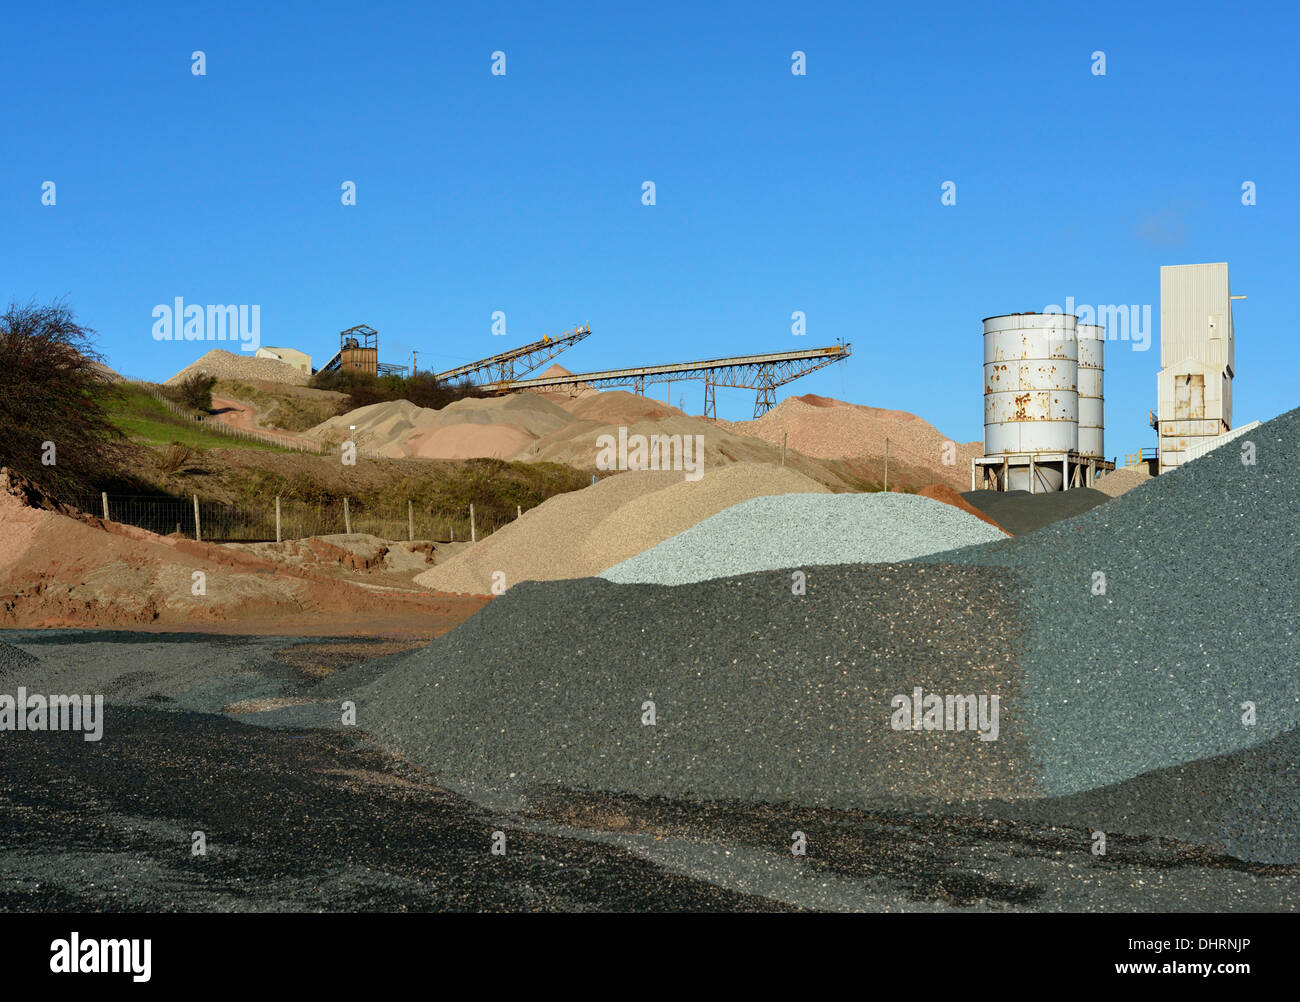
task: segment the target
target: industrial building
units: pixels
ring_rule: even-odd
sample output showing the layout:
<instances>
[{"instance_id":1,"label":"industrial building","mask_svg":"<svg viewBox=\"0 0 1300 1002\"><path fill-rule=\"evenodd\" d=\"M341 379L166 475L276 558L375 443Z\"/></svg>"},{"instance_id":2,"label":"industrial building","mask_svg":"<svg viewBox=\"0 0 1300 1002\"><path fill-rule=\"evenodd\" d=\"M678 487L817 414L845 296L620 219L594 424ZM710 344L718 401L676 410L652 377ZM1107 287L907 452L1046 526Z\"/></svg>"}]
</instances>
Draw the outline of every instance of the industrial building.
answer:
<instances>
[{"instance_id":1,"label":"industrial building","mask_svg":"<svg viewBox=\"0 0 1300 1002\"><path fill-rule=\"evenodd\" d=\"M1114 469L1114 463L1104 460L1104 327L1079 323L1076 315L1059 313L1021 313L988 317L983 321L984 351L985 456L972 460L971 489L1025 490L1035 494L1093 485L1099 471Z\"/></svg>"},{"instance_id":2,"label":"industrial building","mask_svg":"<svg viewBox=\"0 0 1300 1002\"><path fill-rule=\"evenodd\" d=\"M1157 377L1158 411L1150 417L1158 436L1159 473L1164 473L1201 454L1203 446L1232 430L1232 384L1234 376L1234 332L1232 301L1244 297L1230 294L1228 264L1224 262L1161 267L1161 369Z\"/></svg>"},{"instance_id":3,"label":"industrial building","mask_svg":"<svg viewBox=\"0 0 1300 1002\"><path fill-rule=\"evenodd\" d=\"M311 356L296 349L284 347L268 346L262 346L255 352L255 357L270 358L284 362L310 375L313 371L311 363Z\"/></svg>"}]
</instances>

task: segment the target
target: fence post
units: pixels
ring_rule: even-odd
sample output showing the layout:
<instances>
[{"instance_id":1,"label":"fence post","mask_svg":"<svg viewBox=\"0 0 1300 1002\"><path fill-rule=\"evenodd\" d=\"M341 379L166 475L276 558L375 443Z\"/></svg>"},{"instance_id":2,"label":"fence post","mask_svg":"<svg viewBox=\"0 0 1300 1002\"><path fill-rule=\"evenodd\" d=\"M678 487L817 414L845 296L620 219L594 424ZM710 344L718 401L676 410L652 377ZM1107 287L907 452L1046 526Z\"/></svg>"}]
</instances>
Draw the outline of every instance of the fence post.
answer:
<instances>
[{"instance_id":1,"label":"fence post","mask_svg":"<svg viewBox=\"0 0 1300 1002\"><path fill-rule=\"evenodd\" d=\"M413 501L408 498L408 541L413 542L415 537L414 528Z\"/></svg>"},{"instance_id":2,"label":"fence post","mask_svg":"<svg viewBox=\"0 0 1300 1002\"><path fill-rule=\"evenodd\" d=\"M102 492L101 494L103 518L105 522L110 520L109 512L108 497L106 492Z\"/></svg>"},{"instance_id":3,"label":"fence post","mask_svg":"<svg viewBox=\"0 0 1300 1002\"><path fill-rule=\"evenodd\" d=\"M522 512L521 505L517 505L517 518L521 518Z\"/></svg>"},{"instance_id":4,"label":"fence post","mask_svg":"<svg viewBox=\"0 0 1300 1002\"><path fill-rule=\"evenodd\" d=\"M199 501L195 493L193 499L196 541L201 541L201 529L200 520Z\"/></svg>"},{"instance_id":5,"label":"fence post","mask_svg":"<svg viewBox=\"0 0 1300 1002\"><path fill-rule=\"evenodd\" d=\"M279 543L282 541L281 513L281 497L277 495L275 501L276 538L276 542Z\"/></svg>"},{"instance_id":6,"label":"fence post","mask_svg":"<svg viewBox=\"0 0 1300 1002\"><path fill-rule=\"evenodd\" d=\"M469 507L470 511L471 538L471 542L476 542L476 531L475 518L474 505L471 503Z\"/></svg>"},{"instance_id":7,"label":"fence post","mask_svg":"<svg viewBox=\"0 0 1300 1002\"><path fill-rule=\"evenodd\" d=\"M352 532L348 497L343 499L343 504L345 524L345 532L350 535Z\"/></svg>"}]
</instances>

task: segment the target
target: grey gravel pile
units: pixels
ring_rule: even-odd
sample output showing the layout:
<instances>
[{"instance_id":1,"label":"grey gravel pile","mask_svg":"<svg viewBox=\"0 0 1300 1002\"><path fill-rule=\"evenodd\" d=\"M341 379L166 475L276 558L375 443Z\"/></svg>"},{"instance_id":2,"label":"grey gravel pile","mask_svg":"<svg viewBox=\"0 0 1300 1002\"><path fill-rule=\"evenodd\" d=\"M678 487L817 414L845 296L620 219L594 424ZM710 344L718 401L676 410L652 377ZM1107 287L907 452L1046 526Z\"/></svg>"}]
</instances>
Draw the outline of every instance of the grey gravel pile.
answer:
<instances>
[{"instance_id":1,"label":"grey gravel pile","mask_svg":"<svg viewBox=\"0 0 1300 1002\"><path fill-rule=\"evenodd\" d=\"M605 571L600 577L619 583L649 583L677 585L761 571L835 564L898 562L942 551L1007 537L998 529L951 505L917 495L876 493L868 494L791 494L754 498L724 510L672 538Z\"/></svg>"},{"instance_id":2,"label":"grey gravel pile","mask_svg":"<svg viewBox=\"0 0 1300 1002\"><path fill-rule=\"evenodd\" d=\"M12 677L16 677L39 666L41 662L36 657L27 653L21 649L5 642L0 640L0 680Z\"/></svg>"},{"instance_id":3,"label":"grey gravel pile","mask_svg":"<svg viewBox=\"0 0 1300 1002\"><path fill-rule=\"evenodd\" d=\"M1032 494L1026 491L1012 491L1002 492L986 490L961 493L962 498L1001 525L1014 536L1021 536L1062 520L1079 515L1109 501L1113 494L1092 488L1075 488L1068 491Z\"/></svg>"},{"instance_id":4,"label":"grey gravel pile","mask_svg":"<svg viewBox=\"0 0 1300 1002\"><path fill-rule=\"evenodd\" d=\"M447 782L511 801L549 787L655 795L855 807L905 803L1093 826L1120 840L1172 834L1254 862L1300 862L1300 771L1295 764L1300 716L1300 518L1300 411L1293 411L1251 433L1257 465L1242 466L1237 448L1220 450L1090 511L1018 538L936 554L908 564L818 566L803 553L794 563L808 570L808 594L793 596L789 571L769 571L669 587L587 580L521 584L444 638L406 657L362 694L361 726ZM1000 740L982 743L973 733L893 731L888 725L891 698L920 686L926 693L1001 695ZM657 724L641 725L646 700L656 702ZM813 521L816 538L830 539L834 530Z\"/></svg>"},{"instance_id":5,"label":"grey gravel pile","mask_svg":"<svg viewBox=\"0 0 1300 1002\"><path fill-rule=\"evenodd\" d=\"M1242 465L1240 447L1222 449L1137 487L1099 508L1022 537L924 559L1013 568L1020 571L1028 630L1024 664L1029 712L1036 733L1044 788L1049 794L1070 794L1196 759L1241 751L1300 725L1300 410L1293 410L1244 436L1256 446L1256 465ZM1243 724L1243 703L1254 703L1256 723ZM1094 594L1096 571L1105 574L1105 594ZM1248 781L1241 780L1243 810L1253 796Z\"/></svg>"},{"instance_id":6,"label":"grey gravel pile","mask_svg":"<svg viewBox=\"0 0 1300 1002\"><path fill-rule=\"evenodd\" d=\"M856 567L811 568L805 596L794 596L789 574L774 572L680 586L616 585L594 578L521 583L450 634L399 662L360 696L358 724L409 759L438 773L438 782L506 803L550 787L837 806L1031 796L1036 792L1017 694L1022 679L1015 665L1018 624L1009 573L1000 569L880 565L865 575ZM894 730L892 699L919 686L927 693L999 695L999 739L985 742L975 732ZM655 702L656 724L642 724L646 700Z\"/></svg>"}]
</instances>

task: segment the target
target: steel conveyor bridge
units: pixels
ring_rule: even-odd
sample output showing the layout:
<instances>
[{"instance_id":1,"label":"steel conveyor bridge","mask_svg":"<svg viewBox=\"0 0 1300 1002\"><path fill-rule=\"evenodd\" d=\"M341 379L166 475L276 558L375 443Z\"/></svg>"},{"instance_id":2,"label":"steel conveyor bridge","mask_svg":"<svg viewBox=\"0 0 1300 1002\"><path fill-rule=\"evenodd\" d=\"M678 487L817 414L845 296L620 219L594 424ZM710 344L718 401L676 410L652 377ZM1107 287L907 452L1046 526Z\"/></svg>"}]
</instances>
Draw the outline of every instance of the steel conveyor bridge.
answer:
<instances>
[{"instance_id":1,"label":"steel conveyor bridge","mask_svg":"<svg viewBox=\"0 0 1300 1002\"><path fill-rule=\"evenodd\" d=\"M599 387L630 386L636 394L643 394L646 385L683 380L703 380L705 384L705 417L716 418L715 386L753 389L757 390L754 417L760 417L775 405L775 389L816 370L845 359L851 354L851 344L844 343L821 348L619 369L521 380L508 379L486 384L483 388L503 392L530 390L576 390L584 386Z\"/></svg>"},{"instance_id":2,"label":"steel conveyor bridge","mask_svg":"<svg viewBox=\"0 0 1300 1002\"><path fill-rule=\"evenodd\" d=\"M537 341L473 362L436 374L435 379L440 383L464 380L496 384L515 380L515 376L526 374L589 336L591 332L588 326L583 325L554 337L544 337Z\"/></svg>"}]
</instances>

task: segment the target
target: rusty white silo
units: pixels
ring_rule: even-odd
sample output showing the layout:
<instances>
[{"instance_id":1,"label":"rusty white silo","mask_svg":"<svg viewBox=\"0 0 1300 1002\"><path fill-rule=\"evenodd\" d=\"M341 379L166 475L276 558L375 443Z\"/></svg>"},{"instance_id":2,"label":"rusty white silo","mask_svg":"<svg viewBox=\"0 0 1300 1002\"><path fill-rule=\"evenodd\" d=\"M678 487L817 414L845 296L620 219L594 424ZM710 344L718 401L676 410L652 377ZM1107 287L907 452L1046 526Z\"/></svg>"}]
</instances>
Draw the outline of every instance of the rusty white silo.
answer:
<instances>
[{"instance_id":1,"label":"rusty white silo","mask_svg":"<svg viewBox=\"0 0 1300 1002\"><path fill-rule=\"evenodd\" d=\"M1104 360L1105 330L1102 326L1091 324L1078 324L1076 329L1078 345L1078 452L1085 457L1104 459Z\"/></svg>"},{"instance_id":2,"label":"rusty white silo","mask_svg":"<svg viewBox=\"0 0 1300 1002\"><path fill-rule=\"evenodd\" d=\"M1077 452L1079 441L1077 372L1078 368L1077 316L1058 313L1025 313L989 317L984 320L985 457L1018 457L1018 461L1008 461L998 475L1000 490L1060 491L1064 484L1063 469L1037 465L1035 457L1055 456L1057 462L1072 452Z\"/></svg>"}]
</instances>

